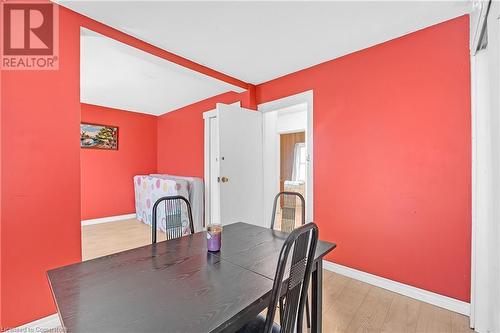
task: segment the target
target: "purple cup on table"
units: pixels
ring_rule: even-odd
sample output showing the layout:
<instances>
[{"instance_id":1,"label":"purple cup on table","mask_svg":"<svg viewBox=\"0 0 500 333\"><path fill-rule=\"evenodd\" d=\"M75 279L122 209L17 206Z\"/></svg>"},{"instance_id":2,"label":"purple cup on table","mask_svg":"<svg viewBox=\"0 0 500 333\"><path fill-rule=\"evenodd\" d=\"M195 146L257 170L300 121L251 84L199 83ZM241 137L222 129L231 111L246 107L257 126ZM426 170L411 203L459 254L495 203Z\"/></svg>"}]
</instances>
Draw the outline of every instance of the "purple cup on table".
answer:
<instances>
[{"instance_id":1,"label":"purple cup on table","mask_svg":"<svg viewBox=\"0 0 500 333\"><path fill-rule=\"evenodd\" d=\"M207 228L207 247L208 251L212 252L216 252L220 251L221 246L221 242L222 226L220 225L208 225Z\"/></svg>"}]
</instances>

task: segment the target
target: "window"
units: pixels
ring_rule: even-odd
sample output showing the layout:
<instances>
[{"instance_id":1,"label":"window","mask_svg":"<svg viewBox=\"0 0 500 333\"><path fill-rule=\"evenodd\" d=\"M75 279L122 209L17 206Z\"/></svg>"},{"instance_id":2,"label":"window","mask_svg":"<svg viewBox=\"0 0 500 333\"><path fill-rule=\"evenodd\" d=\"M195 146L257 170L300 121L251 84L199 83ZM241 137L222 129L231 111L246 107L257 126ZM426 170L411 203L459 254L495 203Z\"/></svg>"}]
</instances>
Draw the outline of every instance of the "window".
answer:
<instances>
[{"instance_id":1,"label":"window","mask_svg":"<svg viewBox=\"0 0 500 333\"><path fill-rule=\"evenodd\" d=\"M307 159L305 143L298 143L295 145L294 156L294 163L292 177L292 181L306 181Z\"/></svg>"}]
</instances>

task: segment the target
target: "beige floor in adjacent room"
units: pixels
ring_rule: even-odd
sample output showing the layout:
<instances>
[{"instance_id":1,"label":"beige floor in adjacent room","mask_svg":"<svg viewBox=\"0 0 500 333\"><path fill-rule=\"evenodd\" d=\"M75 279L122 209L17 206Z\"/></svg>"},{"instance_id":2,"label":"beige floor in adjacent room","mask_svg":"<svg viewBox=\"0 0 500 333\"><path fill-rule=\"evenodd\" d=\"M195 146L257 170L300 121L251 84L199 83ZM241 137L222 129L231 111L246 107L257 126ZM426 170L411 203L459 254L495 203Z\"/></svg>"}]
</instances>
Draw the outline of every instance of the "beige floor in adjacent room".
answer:
<instances>
[{"instance_id":1,"label":"beige floor in adjacent room","mask_svg":"<svg viewBox=\"0 0 500 333\"><path fill-rule=\"evenodd\" d=\"M446 332L473 332L468 327L468 317L446 310L376 287L324 270L323 309L323 332L427 332L431 333ZM83 259L86 260L129 249L149 244L151 238L150 227L133 219L124 221L107 223L82 227L82 245ZM158 234L159 240L165 239L163 234Z\"/></svg>"},{"instance_id":2,"label":"beige floor in adjacent room","mask_svg":"<svg viewBox=\"0 0 500 333\"><path fill-rule=\"evenodd\" d=\"M118 252L131 249L150 244L151 242L151 227L135 219L91 225L82 227L82 260L87 260ZM166 239L164 233L157 232L157 240L162 241Z\"/></svg>"}]
</instances>

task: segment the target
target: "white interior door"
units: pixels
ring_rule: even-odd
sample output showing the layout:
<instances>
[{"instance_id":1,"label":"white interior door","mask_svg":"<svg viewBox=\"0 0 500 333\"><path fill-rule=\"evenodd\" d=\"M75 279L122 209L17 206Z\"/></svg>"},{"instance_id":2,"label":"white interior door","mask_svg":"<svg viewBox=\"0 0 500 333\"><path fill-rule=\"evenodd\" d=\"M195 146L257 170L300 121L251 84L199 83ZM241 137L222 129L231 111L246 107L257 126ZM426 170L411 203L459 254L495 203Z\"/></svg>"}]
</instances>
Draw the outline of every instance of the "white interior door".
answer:
<instances>
[{"instance_id":1,"label":"white interior door","mask_svg":"<svg viewBox=\"0 0 500 333\"><path fill-rule=\"evenodd\" d=\"M239 222L244 222L263 226L267 225L263 219L263 198L262 179L263 175L262 150L262 113L257 111L247 109L234 105L216 104L219 135L219 187L220 217L223 225Z\"/></svg>"}]
</instances>

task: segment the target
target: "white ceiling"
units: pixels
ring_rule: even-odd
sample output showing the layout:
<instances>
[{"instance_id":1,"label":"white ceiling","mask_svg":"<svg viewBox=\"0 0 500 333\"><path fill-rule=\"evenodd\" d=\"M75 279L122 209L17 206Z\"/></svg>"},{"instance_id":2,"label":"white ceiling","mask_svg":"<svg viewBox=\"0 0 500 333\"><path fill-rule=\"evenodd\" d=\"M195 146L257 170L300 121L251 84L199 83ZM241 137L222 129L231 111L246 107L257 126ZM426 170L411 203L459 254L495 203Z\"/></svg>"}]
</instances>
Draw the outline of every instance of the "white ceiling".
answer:
<instances>
[{"instance_id":1,"label":"white ceiling","mask_svg":"<svg viewBox=\"0 0 500 333\"><path fill-rule=\"evenodd\" d=\"M468 13L472 3L465 1L386 1L286 2L213 2L209 1L195 2L139 1L61 1L60 4L162 48L199 63L247 82L257 84L406 34L431 25Z\"/></svg>"},{"instance_id":2,"label":"white ceiling","mask_svg":"<svg viewBox=\"0 0 500 333\"><path fill-rule=\"evenodd\" d=\"M227 91L245 91L240 88L188 69L96 33L82 28L81 33L81 57L80 98L81 102L155 115L159 115Z\"/></svg>"}]
</instances>

